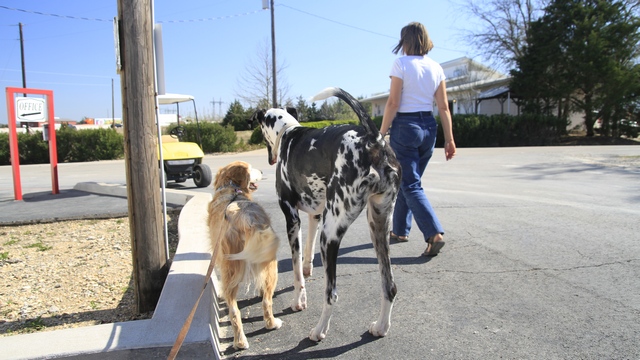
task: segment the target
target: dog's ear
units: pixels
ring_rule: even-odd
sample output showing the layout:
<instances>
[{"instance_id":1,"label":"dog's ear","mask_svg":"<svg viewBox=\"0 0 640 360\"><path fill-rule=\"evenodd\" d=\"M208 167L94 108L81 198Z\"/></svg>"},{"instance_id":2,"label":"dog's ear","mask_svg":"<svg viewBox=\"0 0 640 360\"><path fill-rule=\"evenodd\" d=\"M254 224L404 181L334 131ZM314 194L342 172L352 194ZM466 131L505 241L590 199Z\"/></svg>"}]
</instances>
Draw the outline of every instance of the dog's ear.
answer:
<instances>
[{"instance_id":1,"label":"dog's ear","mask_svg":"<svg viewBox=\"0 0 640 360\"><path fill-rule=\"evenodd\" d=\"M248 123L251 130L253 130L256 125L261 123L264 119L266 113L266 109L257 109L252 115L250 119L247 119L247 123Z\"/></svg>"},{"instance_id":2,"label":"dog's ear","mask_svg":"<svg viewBox=\"0 0 640 360\"><path fill-rule=\"evenodd\" d=\"M297 121L298 120L298 116L297 109L293 107L286 107L286 109L287 113L294 117Z\"/></svg>"}]
</instances>

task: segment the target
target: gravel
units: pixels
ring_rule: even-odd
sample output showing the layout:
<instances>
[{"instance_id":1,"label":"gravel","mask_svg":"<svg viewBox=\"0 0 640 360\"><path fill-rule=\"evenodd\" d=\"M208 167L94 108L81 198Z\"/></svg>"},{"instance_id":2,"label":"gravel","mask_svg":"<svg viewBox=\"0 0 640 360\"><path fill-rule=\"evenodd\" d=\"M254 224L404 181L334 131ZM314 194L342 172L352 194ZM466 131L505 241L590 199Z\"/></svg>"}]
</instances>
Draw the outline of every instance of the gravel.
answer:
<instances>
[{"instance_id":1,"label":"gravel","mask_svg":"<svg viewBox=\"0 0 640 360\"><path fill-rule=\"evenodd\" d=\"M98 220L82 220L0 227L0 337L12 335L151 318L152 312L137 314L134 298L129 221L127 217ZM168 213L170 256L174 253L178 241L177 228L179 210Z\"/></svg>"}]
</instances>

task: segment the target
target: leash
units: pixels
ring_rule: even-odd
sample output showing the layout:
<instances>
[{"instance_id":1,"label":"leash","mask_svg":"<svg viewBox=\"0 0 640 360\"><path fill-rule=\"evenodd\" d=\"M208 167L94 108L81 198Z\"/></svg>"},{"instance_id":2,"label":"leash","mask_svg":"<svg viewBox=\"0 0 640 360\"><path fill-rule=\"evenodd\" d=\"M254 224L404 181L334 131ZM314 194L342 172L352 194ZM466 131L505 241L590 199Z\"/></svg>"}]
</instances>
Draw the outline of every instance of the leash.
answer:
<instances>
[{"instance_id":1,"label":"leash","mask_svg":"<svg viewBox=\"0 0 640 360\"><path fill-rule=\"evenodd\" d=\"M174 360L184 341L187 335L196 312L197 308L206 288L206 287L215 267L215 263L221 240L222 230L221 226L218 236L218 240L215 245L211 260L204 281L202 289L192 309L184 323L168 356L167 360ZM224 219L228 221L227 212L228 207L234 202L236 202L239 195L244 193L232 183L228 185L235 188L233 197L229 203L225 208Z\"/></svg>"},{"instance_id":2,"label":"leash","mask_svg":"<svg viewBox=\"0 0 640 360\"><path fill-rule=\"evenodd\" d=\"M184 341L191 325L193 319L199 303L203 295L208 282L213 272L215 265L215 261L219 248L220 241L218 241L215 246L209 266L205 277L203 286L201 291L190 313L184 323L168 356L167 360L174 360ZM218 235L219 240L222 232L222 227Z\"/></svg>"}]
</instances>

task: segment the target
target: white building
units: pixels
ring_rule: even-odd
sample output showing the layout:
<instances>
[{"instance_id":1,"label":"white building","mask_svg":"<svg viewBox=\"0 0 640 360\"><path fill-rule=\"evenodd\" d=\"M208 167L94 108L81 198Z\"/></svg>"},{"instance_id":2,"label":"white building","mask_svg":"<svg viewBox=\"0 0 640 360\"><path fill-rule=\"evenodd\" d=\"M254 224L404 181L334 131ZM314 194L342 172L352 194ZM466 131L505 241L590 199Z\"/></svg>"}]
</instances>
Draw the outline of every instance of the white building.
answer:
<instances>
[{"instance_id":1,"label":"white building","mask_svg":"<svg viewBox=\"0 0 640 360\"><path fill-rule=\"evenodd\" d=\"M509 85L511 77L497 71L466 57L462 57L441 64L446 77L447 93L451 114L477 114L486 115L505 114L516 115L520 114L518 105L514 102L514 95L510 90ZM372 106L372 117L382 116L389 96L389 91L361 100L363 102L370 102ZM570 117L570 122L568 129L583 126L583 115L579 113L573 113ZM434 108L434 115L439 111Z\"/></svg>"},{"instance_id":2,"label":"white building","mask_svg":"<svg viewBox=\"0 0 640 360\"><path fill-rule=\"evenodd\" d=\"M518 115L518 108L512 98L508 85L511 78L466 57L462 57L441 64L446 76L448 98L450 111L454 114L480 114L491 115L500 113ZM370 102L372 106L372 116L382 116L390 92L384 92L362 100L362 102ZM437 107L433 111L437 115Z\"/></svg>"}]
</instances>

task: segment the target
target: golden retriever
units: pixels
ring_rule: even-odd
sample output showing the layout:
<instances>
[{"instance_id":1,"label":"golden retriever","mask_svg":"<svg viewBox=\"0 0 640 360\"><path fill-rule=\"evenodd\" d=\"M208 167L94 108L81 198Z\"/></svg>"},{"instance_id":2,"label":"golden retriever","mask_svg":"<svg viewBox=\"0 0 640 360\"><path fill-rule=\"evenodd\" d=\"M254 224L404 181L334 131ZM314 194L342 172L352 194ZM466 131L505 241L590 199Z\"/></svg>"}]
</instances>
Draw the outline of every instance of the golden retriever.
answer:
<instances>
[{"instance_id":1,"label":"golden retriever","mask_svg":"<svg viewBox=\"0 0 640 360\"><path fill-rule=\"evenodd\" d=\"M234 349L245 349L249 347L243 328L240 312L237 305L237 294L240 283L245 279L253 281L262 294L263 314L267 329L279 329L283 322L273 316L272 300L278 277L276 254L279 244L279 239L271 227L270 218L262 207L251 200L251 193L257 189L257 182L262 176L261 172L252 168L250 164L239 160L219 169L214 182L214 194L208 209L208 222L213 249L219 241L220 246L216 260L216 266L219 272L223 296L229 308L229 317L234 333Z\"/></svg>"}]
</instances>

